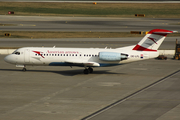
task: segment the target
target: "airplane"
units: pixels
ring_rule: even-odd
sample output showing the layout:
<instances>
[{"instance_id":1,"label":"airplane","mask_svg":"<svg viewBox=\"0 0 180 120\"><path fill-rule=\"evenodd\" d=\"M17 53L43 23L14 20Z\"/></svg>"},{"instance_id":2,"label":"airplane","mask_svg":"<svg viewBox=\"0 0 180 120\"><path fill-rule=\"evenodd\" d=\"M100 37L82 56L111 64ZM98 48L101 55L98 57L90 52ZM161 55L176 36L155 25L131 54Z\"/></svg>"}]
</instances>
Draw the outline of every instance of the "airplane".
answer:
<instances>
[{"instance_id":1,"label":"airplane","mask_svg":"<svg viewBox=\"0 0 180 120\"><path fill-rule=\"evenodd\" d=\"M20 48L16 50L11 54L5 57L4 60L9 63L14 64L18 67L23 67L22 71L26 71L26 66L68 66L72 67L73 66L77 66L84 67L84 74L88 74L93 72L93 68L96 67L102 67L120 65L126 63L154 58L155 58L159 55L158 51L157 51L161 44L168 34L173 33L178 31L173 31L162 29L154 29L150 31L149 31L141 41L136 45L112 49L103 48L70 48L48 47L26 47Z\"/></svg>"}]
</instances>

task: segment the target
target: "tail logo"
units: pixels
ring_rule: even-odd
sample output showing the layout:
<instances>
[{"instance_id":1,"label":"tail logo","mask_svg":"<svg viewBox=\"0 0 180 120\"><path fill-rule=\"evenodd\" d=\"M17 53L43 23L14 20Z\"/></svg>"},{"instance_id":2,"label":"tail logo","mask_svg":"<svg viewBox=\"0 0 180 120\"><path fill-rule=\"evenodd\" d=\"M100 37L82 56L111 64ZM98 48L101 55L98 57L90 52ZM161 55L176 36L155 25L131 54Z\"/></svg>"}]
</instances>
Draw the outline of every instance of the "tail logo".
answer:
<instances>
[{"instance_id":1,"label":"tail logo","mask_svg":"<svg viewBox=\"0 0 180 120\"><path fill-rule=\"evenodd\" d=\"M42 56L41 52L37 51L32 51L35 53L39 55L43 58L45 57L43 56Z\"/></svg>"},{"instance_id":2,"label":"tail logo","mask_svg":"<svg viewBox=\"0 0 180 120\"><path fill-rule=\"evenodd\" d=\"M149 37L148 36L149 39L153 41L153 42L157 44L155 40L157 39Z\"/></svg>"}]
</instances>

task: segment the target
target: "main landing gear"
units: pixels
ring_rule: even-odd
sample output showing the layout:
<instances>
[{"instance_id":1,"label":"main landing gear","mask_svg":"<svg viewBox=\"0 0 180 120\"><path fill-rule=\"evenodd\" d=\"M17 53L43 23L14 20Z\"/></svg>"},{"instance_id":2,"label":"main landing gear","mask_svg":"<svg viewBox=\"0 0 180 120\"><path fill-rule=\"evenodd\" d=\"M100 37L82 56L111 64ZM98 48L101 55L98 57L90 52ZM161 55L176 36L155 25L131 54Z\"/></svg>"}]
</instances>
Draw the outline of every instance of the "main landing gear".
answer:
<instances>
[{"instance_id":1,"label":"main landing gear","mask_svg":"<svg viewBox=\"0 0 180 120\"><path fill-rule=\"evenodd\" d=\"M84 74L86 74L93 73L93 68L89 67L88 70L85 66Z\"/></svg>"}]
</instances>

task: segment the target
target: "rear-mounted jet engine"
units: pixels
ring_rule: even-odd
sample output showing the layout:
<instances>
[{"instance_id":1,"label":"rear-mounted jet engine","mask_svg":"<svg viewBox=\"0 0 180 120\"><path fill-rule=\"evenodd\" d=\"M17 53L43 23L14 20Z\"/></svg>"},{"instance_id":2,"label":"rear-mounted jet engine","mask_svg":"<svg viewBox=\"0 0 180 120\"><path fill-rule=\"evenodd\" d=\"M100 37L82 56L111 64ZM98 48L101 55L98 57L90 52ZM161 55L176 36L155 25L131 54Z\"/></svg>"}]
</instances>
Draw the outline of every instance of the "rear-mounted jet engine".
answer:
<instances>
[{"instance_id":1,"label":"rear-mounted jet engine","mask_svg":"<svg viewBox=\"0 0 180 120\"><path fill-rule=\"evenodd\" d=\"M128 57L128 55L123 53L109 52L99 52L99 59L103 61L119 61L126 60Z\"/></svg>"}]
</instances>

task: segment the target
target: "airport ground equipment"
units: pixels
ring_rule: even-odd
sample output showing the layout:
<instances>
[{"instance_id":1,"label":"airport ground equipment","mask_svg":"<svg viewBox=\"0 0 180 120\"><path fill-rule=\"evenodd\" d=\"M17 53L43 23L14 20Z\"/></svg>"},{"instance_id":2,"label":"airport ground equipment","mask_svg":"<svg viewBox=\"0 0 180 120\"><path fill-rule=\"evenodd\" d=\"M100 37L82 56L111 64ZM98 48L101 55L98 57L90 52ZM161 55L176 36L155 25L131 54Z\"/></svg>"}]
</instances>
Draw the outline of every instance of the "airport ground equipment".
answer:
<instances>
[{"instance_id":1,"label":"airport ground equipment","mask_svg":"<svg viewBox=\"0 0 180 120\"><path fill-rule=\"evenodd\" d=\"M180 44L178 44L178 40L176 38L175 51L174 59L179 60L180 60Z\"/></svg>"}]
</instances>

